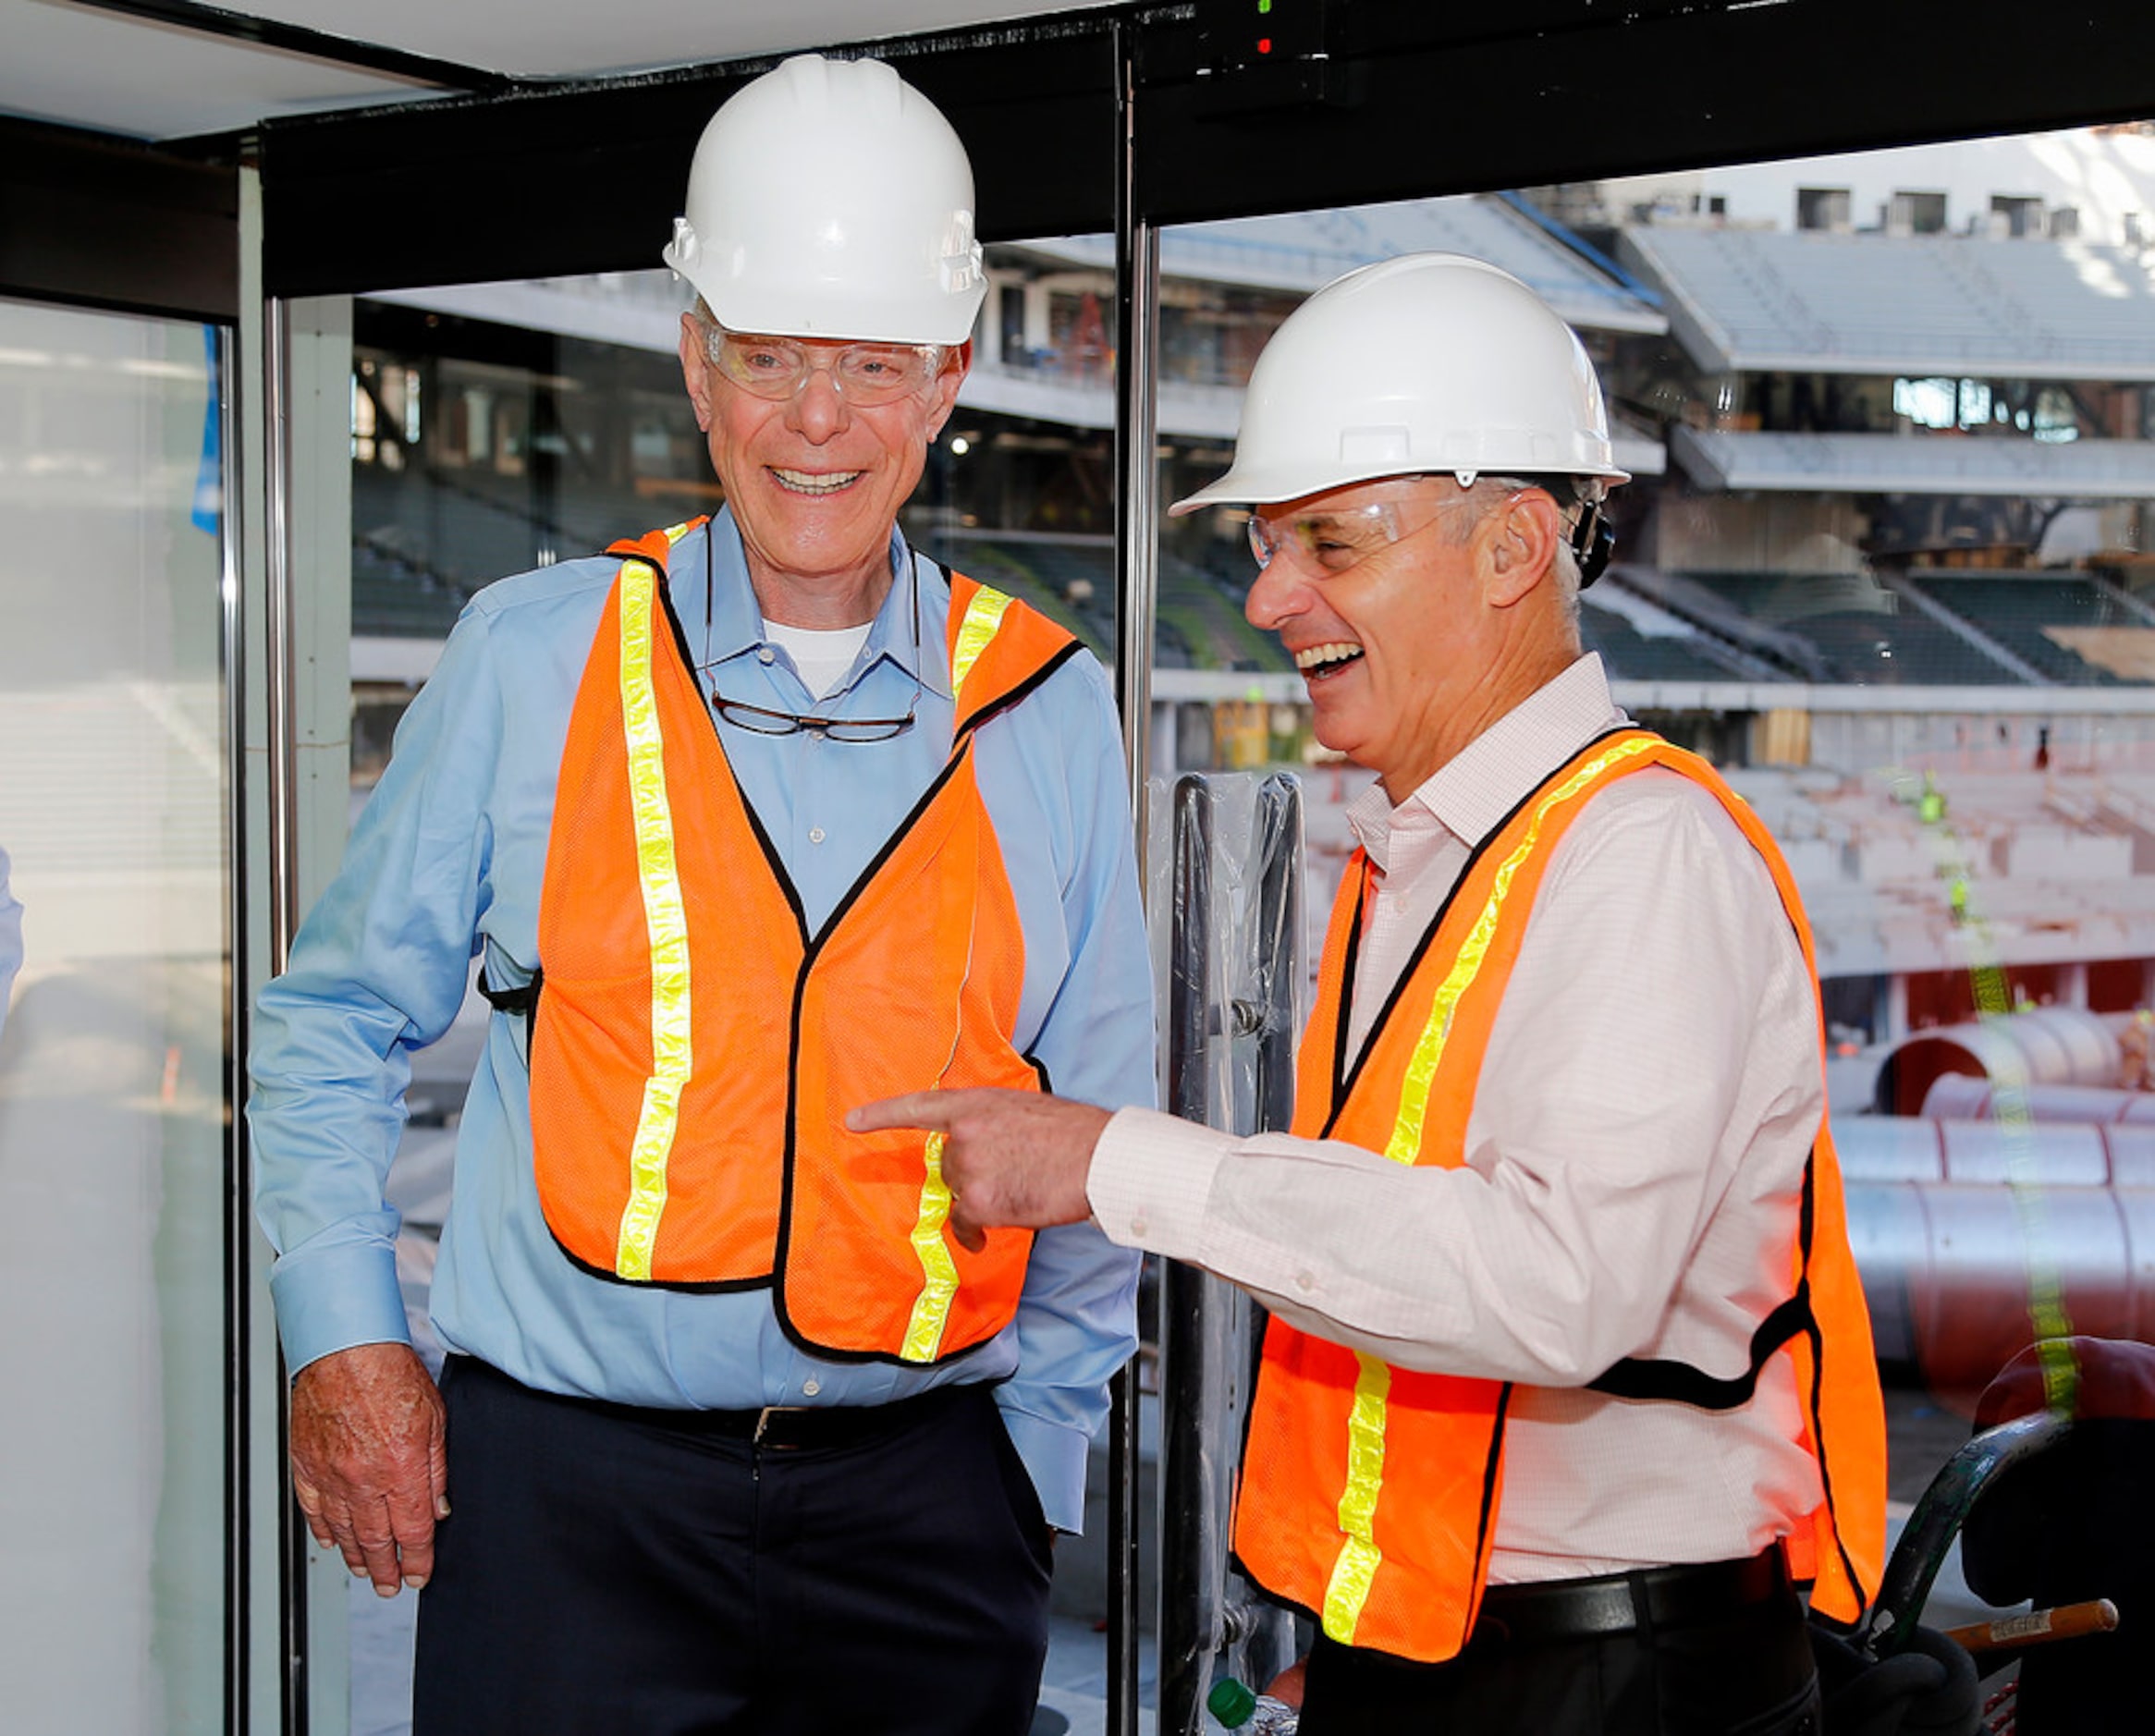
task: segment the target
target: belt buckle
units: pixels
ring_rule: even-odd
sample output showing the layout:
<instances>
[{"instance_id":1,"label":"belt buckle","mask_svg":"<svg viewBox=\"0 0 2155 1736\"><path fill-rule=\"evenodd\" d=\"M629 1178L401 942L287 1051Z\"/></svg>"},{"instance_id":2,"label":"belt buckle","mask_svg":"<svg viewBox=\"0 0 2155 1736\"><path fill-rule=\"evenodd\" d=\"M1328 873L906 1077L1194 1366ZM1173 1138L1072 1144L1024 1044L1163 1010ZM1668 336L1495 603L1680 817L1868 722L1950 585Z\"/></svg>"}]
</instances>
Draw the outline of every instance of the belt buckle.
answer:
<instances>
[{"instance_id":1,"label":"belt buckle","mask_svg":"<svg viewBox=\"0 0 2155 1736\"><path fill-rule=\"evenodd\" d=\"M802 1411L809 1407L786 1405L767 1405L760 1409L751 1438L752 1446L762 1448L765 1444L765 1437L774 1417ZM774 1443L771 1449L778 1450L778 1446Z\"/></svg>"}]
</instances>

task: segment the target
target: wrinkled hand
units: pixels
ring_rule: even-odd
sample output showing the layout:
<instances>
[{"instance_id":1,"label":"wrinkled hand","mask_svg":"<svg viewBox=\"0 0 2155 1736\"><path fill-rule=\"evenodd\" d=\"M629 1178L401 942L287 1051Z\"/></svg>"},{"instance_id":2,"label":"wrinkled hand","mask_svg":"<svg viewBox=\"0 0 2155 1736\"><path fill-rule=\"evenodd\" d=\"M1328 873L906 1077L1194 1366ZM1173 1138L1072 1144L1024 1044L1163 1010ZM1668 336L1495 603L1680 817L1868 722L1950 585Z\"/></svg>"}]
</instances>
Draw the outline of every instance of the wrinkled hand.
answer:
<instances>
[{"instance_id":1,"label":"wrinkled hand","mask_svg":"<svg viewBox=\"0 0 2155 1736\"><path fill-rule=\"evenodd\" d=\"M369 1578L380 1596L394 1596L400 1583L421 1587L432 1574L435 1522L447 1517L445 1409L436 1386L415 1353L404 1344L361 1345L319 1359L301 1369L291 1387L289 1443L295 1493L311 1532L323 1547L338 1549L354 1575Z\"/></svg>"},{"instance_id":2,"label":"wrinkled hand","mask_svg":"<svg viewBox=\"0 0 2155 1736\"><path fill-rule=\"evenodd\" d=\"M993 1227L1042 1228L1084 1220L1091 1215L1085 1187L1092 1154L1110 1115L1098 1107L1035 1092L986 1088L916 1093L863 1106L847 1114L846 1125L857 1133L900 1127L944 1133L940 1172L953 1197L949 1223L961 1247L977 1253L985 1247L985 1229Z\"/></svg>"}]
</instances>

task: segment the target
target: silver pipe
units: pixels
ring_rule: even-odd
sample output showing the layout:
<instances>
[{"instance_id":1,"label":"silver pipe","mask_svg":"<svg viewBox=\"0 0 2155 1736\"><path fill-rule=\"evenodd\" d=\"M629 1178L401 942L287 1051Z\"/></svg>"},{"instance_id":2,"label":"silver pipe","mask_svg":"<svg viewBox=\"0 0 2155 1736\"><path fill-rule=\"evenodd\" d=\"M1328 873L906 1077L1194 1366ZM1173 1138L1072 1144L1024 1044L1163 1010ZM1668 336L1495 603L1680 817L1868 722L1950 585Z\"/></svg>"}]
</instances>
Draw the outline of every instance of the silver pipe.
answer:
<instances>
[{"instance_id":1,"label":"silver pipe","mask_svg":"<svg viewBox=\"0 0 2155 1736\"><path fill-rule=\"evenodd\" d=\"M293 469L290 423L291 390L289 308L282 298L265 297L263 305L263 482L265 796L269 834L266 868L269 928L269 972L273 976L286 970L299 923L300 876L298 824L296 604L290 505ZM283 1494L279 1516L279 1548L285 1668L280 1675L286 1736L305 1736L309 1719L308 1657L307 1537L291 1488L287 1371L280 1352L277 1363L277 1452Z\"/></svg>"},{"instance_id":2,"label":"silver pipe","mask_svg":"<svg viewBox=\"0 0 2155 1736\"><path fill-rule=\"evenodd\" d=\"M1152 640L1157 605L1156 553L1154 545L1157 276L1157 234L1139 212L1135 177L1135 21L1122 17L1113 26L1118 68L1119 119L1116 165L1117 333L1116 437L1119 482L1116 499L1116 549L1119 572L1116 693L1122 724L1140 884L1148 847L1146 781L1149 768ZM1108 1736L1137 1736L1139 1703L1137 1507L1138 1398L1135 1363L1119 1370L1110 1386L1108 1569Z\"/></svg>"},{"instance_id":3,"label":"silver pipe","mask_svg":"<svg viewBox=\"0 0 2155 1736\"><path fill-rule=\"evenodd\" d=\"M224 825L227 867L227 947L232 988L226 1008L226 1094L234 1110L245 1099L244 1009L251 1002L246 854L241 816L246 813L246 663L239 553L243 469L238 406L238 348L234 330L218 326L211 385L218 394L221 678L220 715L226 752ZM252 1597L251 1504L252 1275L248 1152L242 1115L229 1118L225 1148L225 1220L223 1259L227 1371L225 1397L225 1729L227 1736L244 1736L250 1726Z\"/></svg>"},{"instance_id":4,"label":"silver pipe","mask_svg":"<svg viewBox=\"0 0 2155 1736\"><path fill-rule=\"evenodd\" d=\"M1158 242L1157 225L1139 214L1134 177L1134 74L1128 25L1123 24L1117 240L1117 311L1118 314L1116 551L1120 579L1116 658L1117 685L1141 862L1147 844L1145 793L1150 767L1153 647L1157 595L1157 372Z\"/></svg>"},{"instance_id":5,"label":"silver pipe","mask_svg":"<svg viewBox=\"0 0 2155 1736\"><path fill-rule=\"evenodd\" d=\"M269 828L270 967L273 975L285 971L299 922L299 858L296 697L296 598L289 506L293 468L290 423L290 338L288 305L283 299L268 298L264 305L265 488L265 626L266 792Z\"/></svg>"},{"instance_id":6,"label":"silver pipe","mask_svg":"<svg viewBox=\"0 0 2155 1736\"><path fill-rule=\"evenodd\" d=\"M2086 1336L2155 1342L2155 1270L2147 1254L2155 1245L2155 1128L2114 1123L1960 1121L1869 1116L1835 1117L1831 1135L1843 1167L1849 1237L1869 1307L1880 1363L1938 1388L1978 1389L2038 1334L2030 1284L2046 1278L2055 1285L2067 1328Z\"/></svg>"}]
</instances>

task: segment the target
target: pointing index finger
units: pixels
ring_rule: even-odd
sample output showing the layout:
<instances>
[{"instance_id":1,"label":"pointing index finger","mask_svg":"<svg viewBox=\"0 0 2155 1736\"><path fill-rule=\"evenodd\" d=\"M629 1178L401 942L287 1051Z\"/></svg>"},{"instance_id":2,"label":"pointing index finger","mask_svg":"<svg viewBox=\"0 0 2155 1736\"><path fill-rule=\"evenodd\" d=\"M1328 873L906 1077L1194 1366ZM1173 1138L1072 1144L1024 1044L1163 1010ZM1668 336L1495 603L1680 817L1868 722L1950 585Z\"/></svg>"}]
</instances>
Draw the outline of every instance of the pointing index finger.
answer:
<instances>
[{"instance_id":1,"label":"pointing index finger","mask_svg":"<svg viewBox=\"0 0 2155 1736\"><path fill-rule=\"evenodd\" d=\"M937 1097L948 1094L912 1093L874 1102L850 1110L845 1118L845 1125L854 1132L866 1132L900 1127L949 1132L950 1124L948 1107Z\"/></svg>"}]
</instances>

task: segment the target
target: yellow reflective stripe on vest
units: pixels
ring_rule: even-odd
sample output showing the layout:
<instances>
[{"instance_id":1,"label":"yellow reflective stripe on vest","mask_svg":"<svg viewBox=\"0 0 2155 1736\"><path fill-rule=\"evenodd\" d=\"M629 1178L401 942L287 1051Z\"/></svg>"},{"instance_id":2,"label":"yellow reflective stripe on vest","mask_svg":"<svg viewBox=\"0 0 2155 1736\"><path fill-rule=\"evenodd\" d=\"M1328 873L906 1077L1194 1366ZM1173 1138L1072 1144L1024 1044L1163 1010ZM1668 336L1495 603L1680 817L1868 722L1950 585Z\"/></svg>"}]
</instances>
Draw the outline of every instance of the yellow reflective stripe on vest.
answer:
<instances>
[{"instance_id":1,"label":"yellow reflective stripe on vest","mask_svg":"<svg viewBox=\"0 0 2155 1736\"><path fill-rule=\"evenodd\" d=\"M1011 601L1010 597L984 585L978 587L963 618L952 654L950 678L953 698L958 698L973 666L993 639Z\"/></svg>"},{"instance_id":2,"label":"yellow reflective stripe on vest","mask_svg":"<svg viewBox=\"0 0 2155 1736\"><path fill-rule=\"evenodd\" d=\"M618 1231L615 1270L624 1279L649 1280L658 1226L667 1202L667 1167L678 1124L680 1101L692 1066L690 961L685 910L678 869L652 670L656 585L629 581L619 582L619 681L634 834L651 954L653 1070L646 1082L630 1155L631 1190Z\"/></svg>"},{"instance_id":3,"label":"yellow reflective stripe on vest","mask_svg":"<svg viewBox=\"0 0 2155 1736\"><path fill-rule=\"evenodd\" d=\"M1541 842L1542 824L1552 810L1570 801L1614 766L1659 746L1654 739L1634 739L1615 745L1585 764L1537 806L1524 838L1498 867L1488 899L1435 996L1429 1017L1406 1069L1395 1125L1384 1155L1396 1162L1413 1164L1421 1153L1428 1099L1458 1005L1477 978L1494 937L1516 872ZM1349 1473L1338 1510L1344 1542L1328 1586L1323 1615L1325 1633L1338 1643L1350 1643L1382 1558L1373 1540L1373 1517L1381 1494L1389 1367L1357 1352L1361 1370L1349 1419Z\"/></svg>"},{"instance_id":4,"label":"yellow reflective stripe on vest","mask_svg":"<svg viewBox=\"0 0 2155 1736\"><path fill-rule=\"evenodd\" d=\"M945 1135L938 1131L929 1133L924 1151L925 1170L917 1221L909 1240L924 1270L924 1286L913 1305L900 1355L908 1362L925 1363L936 1358L952 1302L959 1288L959 1276L942 1234L953 1199L940 1170Z\"/></svg>"},{"instance_id":5,"label":"yellow reflective stripe on vest","mask_svg":"<svg viewBox=\"0 0 2155 1736\"><path fill-rule=\"evenodd\" d=\"M904 1361L924 1363L935 1359L961 1281L943 1235L952 1201L939 1165L945 1135L935 1131L926 1140L924 1156L925 1168L915 1224L908 1238L923 1272L923 1288L914 1300L900 1354ZM954 700L961 695L970 672L992 641L1012 599L986 586L979 586L961 621L951 658L950 683Z\"/></svg>"},{"instance_id":6,"label":"yellow reflective stripe on vest","mask_svg":"<svg viewBox=\"0 0 2155 1736\"><path fill-rule=\"evenodd\" d=\"M1382 1486L1390 1367L1380 1360L1357 1351L1359 1372L1348 1422L1348 1475L1339 1506L1339 1524L1345 1540L1328 1583L1322 1614L1324 1631L1334 1642L1350 1644L1382 1558L1373 1535L1375 1515Z\"/></svg>"},{"instance_id":7,"label":"yellow reflective stripe on vest","mask_svg":"<svg viewBox=\"0 0 2155 1736\"><path fill-rule=\"evenodd\" d=\"M1489 897L1435 997L1429 1018L1407 1067L1395 1127L1384 1155L1404 1164L1415 1161L1421 1148L1427 1101L1458 1004L1477 977L1497 928L1512 882L1521 865L1540 844L1542 824L1551 810L1569 801L1616 764L1651 751L1658 743L1650 739L1635 739L1616 745L1585 764L1537 805L1523 840L1498 868Z\"/></svg>"}]
</instances>

